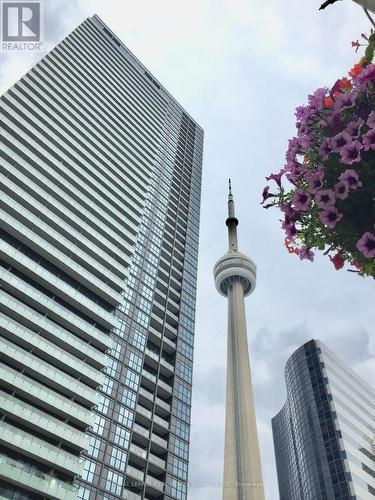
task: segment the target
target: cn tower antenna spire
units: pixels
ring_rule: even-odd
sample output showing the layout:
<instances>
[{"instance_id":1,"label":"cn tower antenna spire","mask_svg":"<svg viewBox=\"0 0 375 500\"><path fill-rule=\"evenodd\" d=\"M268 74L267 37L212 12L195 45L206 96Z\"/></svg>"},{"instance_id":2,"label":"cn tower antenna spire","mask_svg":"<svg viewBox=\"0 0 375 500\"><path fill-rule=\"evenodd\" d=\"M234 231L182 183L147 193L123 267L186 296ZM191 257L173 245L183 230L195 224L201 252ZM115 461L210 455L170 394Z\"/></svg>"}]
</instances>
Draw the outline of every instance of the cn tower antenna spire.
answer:
<instances>
[{"instance_id":1,"label":"cn tower antenna spire","mask_svg":"<svg viewBox=\"0 0 375 500\"><path fill-rule=\"evenodd\" d=\"M232 195L231 179L229 179L229 183L228 206L228 217L226 221L226 224L228 228L228 233L229 251L237 251L238 247L237 230L238 220L235 216L235 208L233 194Z\"/></svg>"},{"instance_id":2,"label":"cn tower antenna spire","mask_svg":"<svg viewBox=\"0 0 375 500\"><path fill-rule=\"evenodd\" d=\"M229 178L228 211L226 222L228 229L229 250L214 266L215 285L219 293L228 298L227 366L225 437L224 477L223 486L223 500L264 500L264 493L254 404L249 359L244 298L255 290L256 280L256 265L249 257L238 251L237 229L238 221L235 215L235 209L231 183Z\"/></svg>"}]
</instances>

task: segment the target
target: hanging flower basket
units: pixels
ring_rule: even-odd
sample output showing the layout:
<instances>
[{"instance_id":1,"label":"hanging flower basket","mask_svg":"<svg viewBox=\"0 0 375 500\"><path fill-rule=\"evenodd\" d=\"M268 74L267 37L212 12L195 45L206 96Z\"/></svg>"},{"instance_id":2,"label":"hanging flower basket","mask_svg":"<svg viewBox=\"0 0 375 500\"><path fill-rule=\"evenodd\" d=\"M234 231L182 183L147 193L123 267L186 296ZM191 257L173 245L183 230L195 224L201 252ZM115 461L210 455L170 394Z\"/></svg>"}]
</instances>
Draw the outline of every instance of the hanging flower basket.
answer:
<instances>
[{"instance_id":1,"label":"hanging flower basket","mask_svg":"<svg viewBox=\"0 0 375 500\"><path fill-rule=\"evenodd\" d=\"M314 261L314 248L323 251L328 255L336 269L341 269L347 263L360 275L375 277L375 70L373 62L375 37L374 33L369 37L365 57L349 72L348 77L337 80L331 90L322 87L308 97L308 105L296 108L297 136L290 140L286 156L286 166L277 174L273 174L265 179L276 182L276 192L270 192L270 187L266 186L263 191L264 207L278 206L283 215L282 226L286 234L285 244L288 251L297 254L299 258ZM287 179L287 188L283 185ZM354 46L360 46L357 41Z\"/></svg>"}]
</instances>

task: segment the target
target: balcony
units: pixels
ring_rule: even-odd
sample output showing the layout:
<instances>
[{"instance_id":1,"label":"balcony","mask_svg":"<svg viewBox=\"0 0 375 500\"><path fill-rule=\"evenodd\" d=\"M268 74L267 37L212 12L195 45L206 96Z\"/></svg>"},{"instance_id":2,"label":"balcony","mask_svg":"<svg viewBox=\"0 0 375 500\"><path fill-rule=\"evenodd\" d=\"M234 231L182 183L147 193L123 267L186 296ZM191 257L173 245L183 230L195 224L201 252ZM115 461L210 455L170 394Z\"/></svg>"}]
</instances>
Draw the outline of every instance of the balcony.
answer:
<instances>
[{"instance_id":1,"label":"balcony","mask_svg":"<svg viewBox=\"0 0 375 500\"><path fill-rule=\"evenodd\" d=\"M154 476L147 475L146 478L146 485L152 490L156 490L157 493L165 491L164 490L164 482L161 481L153 477Z\"/></svg>"},{"instance_id":2,"label":"balcony","mask_svg":"<svg viewBox=\"0 0 375 500\"><path fill-rule=\"evenodd\" d=\"M173 354L176 350L176 343L168 338L168 337L164 335L163 340L163 350L164 350L169 354Z\"/></svg>"},{"instance_id":3,"label":"balcony","mask_svg":"<svg viewBox=\"0 0 375 500\"><path fill-rule=\"evenodd\" d=\"M138 404L136 408L136 412L138 413L149 420L153 419L152 418L152 414L151 411L148 410L142 406Z\"/></svg>"},{"instance_id":4,"label":"balcony","mask_svg":"<svg viewBox=\"0 0 375 500\"><path fill-rule=\"evenodd\" d=\"M151 437L152 442L163 448L164 451L168 449L168 445L167 440L164 439L153 433L152 432Z\"/></svg>"},{"instance_id":5,"label":"balcony","mask_svg":"<svg viewBox=\"0 0 375 500\"><path fill-rule=\"evenodd\" d=\"M129 477L130 476L140 482L143 482L144 480L144 471L140 470L129 465L128 465L126 469L126 473Z\"/></svg>"},{"instance_id":6,"label":"balcony","mask_svg":"<svg viewBox=\"0 0 375 500\"><path fill-rule=\"evenodd\" d=\"M171 408L170 404L169 404L165 402L161 399L158 397L156 397L155 401L158 406L164 410L169 414L171 412Z\"/></svg>"},{"instance_id":7,"label":"balcony","mask_svg":"<svg viewBox=\"0 0 375 500\"><path fill-rule=\"evenodd\" d=\"M135 493L134 493L130 491L125 490L124 489L122 498L125 500L142 500L142 495Z\"/></svg>"},{"instance_id":8,"label":"balcony","mask_svg":"<svg viewBox=\"0 0 375 500\"><path fill-rule=\"evenodd\" d=\"M163 357L162 356L160 362L163 367L167 369L170 373L174 374L174 366Z\"/></svg>"},{"instance_id":9,"label":"balcony","mask_svg":"<svg viewBox=\"0 0 375 500\"><path fill-rule=\"evenodd\" d=\"M10 457L0 456L0 479L6 480L6 482L19 486L30 491L37 491L47 498L52 498L58 500L76 500L78 491L77 488L69 484L59 480L40 471L36 474L26 469L22 468L23 464L11 459Z\"/></svg>"},{"instance_id":10,"label":"balcony","mask_svg":"<svg viewBox=\"0 0 375 500\"><path fill-rule=\"evenodd\" d=\"M132 443L131 445L130 443L129 451L146 461L147 457L147 451L144 449Z\"/></svg>"},{"instance_id":11,"label":"balcony","mask_svg":"<svg viewBox=\"0 0 375 500\"><path fill-rule=\"evenodd\" d=\"M158 381L158 386L163 389L170 394L172 394L173 388L172 390L172 386L171 386L160 379Z\"/></svg>"},{"instance_id":12,"label":"balcony","mask_svg":"<svg viewBox=\"0 0 375 500\"><path fill-rule=\"evenodd\" d=\"M149 462L156 466L162 470L165 470L166 466L166 462L160 458L150 453L149 456Z\"/></svg>"},{"instance_id":13,"label":"balcony","mask_svg":"<svg viewBox=\"0 0 375 500\"><path fill-rule=\"evenodd\" d=\"M133 426L133 432L134 432L143 437L147 439L149 439L150 435L150 430L147 429L143 427L136 423L134 423Z\"/></svg>"},{"instance_id":14,"label":"balcony","mask_svg":"<svg viewBox=\"0 0 375 500\"><path fill-rule=\"evenodd\" d=\"M153 419L154 425L159 426L166 430L169 430L169 422L168 422L162 418L155 414Z\"/></svg>"}]
</instances>

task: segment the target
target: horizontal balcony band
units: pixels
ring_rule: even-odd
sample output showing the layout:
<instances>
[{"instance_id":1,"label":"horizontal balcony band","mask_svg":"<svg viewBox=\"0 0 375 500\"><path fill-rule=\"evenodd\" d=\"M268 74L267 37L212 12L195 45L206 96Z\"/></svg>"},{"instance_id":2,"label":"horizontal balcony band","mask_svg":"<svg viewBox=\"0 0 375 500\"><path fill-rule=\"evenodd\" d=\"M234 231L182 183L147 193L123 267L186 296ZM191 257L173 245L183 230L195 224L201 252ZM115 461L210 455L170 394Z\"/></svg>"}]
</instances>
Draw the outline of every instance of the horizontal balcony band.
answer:
<instances>
[{"instance_id":1,"label":"horizontal balcony band","mask_svg":"<svg viewBox=\"0 0 375 500\"><path fill-rule=\"evenodd\" d=\"M48 499L65 500L76 500L78 491L72 486L59 480L54 475L45 474L39 471L37 475L12 463L4 457L0 455L0 479L4 480L8 483L13 484L17 487L21 488L37 495L44 495L42 496Z\"/></svg>"},{"instance_id":2,"label":"horizontal balcony band","mask_svg":"<svg viewBox=\"0 0 375 500\"><path fill-rule=\"evenodd\" d=\"M84 72L85 78L88 69L94 86L94 91L98 92L103 86L108 87L110 95L120 96L120 104L127 100L131 102L136 102L141 109L142 118L148 122L150 116L154 117L153 122L159 129L162 125L167 108L167 104L164 97L151 86L151 89L145 79L140 76L128 62L126 58L121 57L122 45L114 54L112 42L102 33L102 29L100 26L99 37L97 31L90 26L92 20L89 20L62 43L60 49L67 59L67 49L71 58L73 55L76 65L74 65L75 71L80 68ZM96 48L98 41L105 56L105 64L101 62ZM89 67L86 62L90 62ZM97 68L94 72L92 68Z\"/></svg>"},{"instance_id":3,"label":"horizontal balcony band","mask_svg":"<svg viewBox=\"0 0 375 500\"><path fill-rule=\"evenodd\" d=\"M142 406L138 404L136 408L136 411L141 415L150 420L152 419L152 413L148 410Z\"/></svg>"},{"instance_id":4,"label":"horizontal balcony band","mask_svg":"<svg viewBox=\"0 0 375 500\"><path fill-rule=\"evenodd\" d=\"M147 475L146 478L146 485L161 492L165 491L164 490L164 483L149 475Z\"/></svg>"},{"instance_id":5,"label":"horizontal balcony band","mask_svg":"<svg viewBox=\"0 0 375 500\"><path fill-rule=\"evenodd\" d=\"M129 157L129 152L133 155L139 151L139 144L133 140L133 134L129 126L119 142L114 135L116 128L112 126L112 130L102 121L100 110L95 106L95 113L97 120L96 127L96 131L91 128L91 133L87 133L87 129L91 121L84 107L80 108L80 112L85 114L88 118L86 124L86 128L82 127L83 115L76 112L70 102L65 101L63 108L59 99L52 99L48 94L52 89L56 90L56 93L61 92L61 82L65 77L59 72L60 80L59 78L60 89L56 83L56 74L51 73L49 69L45 65L37 68L40 75L51 75L47 87L40 77L37 83L26 76L23 82L19 82L19 87L24 89L27 93L31 90L24 87L30 87L34 89L33 100L39 103L38 112L50 105L55 111L59 111L62 115L67 116L67 109L70 120L64 121L64 129L68 131L73 142L79 128L80 133L80 140L84 142L88 151L92 150L92 145L87 142L86 138L95 138L99 137L104 145L97 150L100 155L102 149L112 156L112 161L114 165L119 165L121 160L112 154L113 148L116 148L117 155L121 154L121 157L127 159L127 163L134 165L135 161ZM125 173L131 182L129 186L130 188L134 185L142 188L147 182L147 178L144 167L137 172L123 164L119 167L113 168L114 171ZM151 152L148 142L147 144L145 140L141 146L142 151L148 151L148 156L146 161L151 165L157 151L155 147ZM74 90L75 96L78 94L87 99L87 88L84 93L80 91L79 85L76 85ZM52 119L47 118L45 112L42 118L56 128L58 125L53 123ZM42 89L43 100L38 97L38 93L40 94ZM99 132L98 127L99 123L104 125ZM69 90L67 90L66 96L70 94ZM108 164L108 159L102 161ZM74 129L72 128L71 123L74 123ZM32 76L36 79L36 73ZM30 101L27 106L31 106ZM124 148L125 143L128 147ZM136 165L139 166L138 160Z\"/></svg>"},{"instance_id":6,"label":"horizontal balcony band","mask_svg":"<svg viewBox=\"0 0 375 500\"><path fill-rule=\"evenodd\" d=\"M117 305L122 302L122 295L118 292L124 289L123 281L98 263L96 273L102 269L101 279L68 256L69 249L64 253L54 246L44 238L40 237L35 231L26 226L5 211L0 209L0 226L12 235L68 274L88 288L93 291L113 305ZM92 268L95 264L93 260Z\"/></svg>"},{"instance_id":7,"label":"horizontal balcony band","mask_svg":"<svg viewBox=\"0 0 375 500\"><path fill-rule=\"evenodd\" d=\"M146 438L147 439L149 439L150 435L150 431L142 426L135 423L133 425L133 432L134 432Z\"/></svg>"},{"instance_id":8,"label":"horizontal balcony band","mask_svg":"<svg viewBox=\"0 0 375 500\"><path fill-rule=\"evenodd\" d=\"M80 359L62 349L43 337L10 317L0 313L0 333L10 341L17 344L25 349L30 350L40 358L76 378L78 378L87 385L95 388L104 383L105 375L100 371L92 367Z\"/></svg>"},{"instance_id":9,"label":"horizontal balcony band","mask_svg":"<svg viewBox=\"0 0 375 500\"><path fill-rule=\"evenodd\" d=\"M76 207L83 206L87 207L90 213L100 220L104 220L104 225L116 227L120 224L126 236L131 233L125 223L129 219L136 222L140 219L143 205L143 201L140 201L137 205L129 199L116 201L121 204L122 212L114 206L112 193L107 192L104 186L99 190L100 184L96 185L96 181L91 181L96 189L92 188L82 179L71 172L69 176L65 177L68 171L67 167L46 151L44 153L44 162L41 158L37 158L29 151L24 153L24 147L13 147L4 141L2 148L5 157L10 159L16 169L34 181L39 186L61 199L71 201L71 205ZM10 134L5 134L5 138L10 141ZM124 220L125 213L128 215ZM107 198L113 201L107 201Z\"/></svg>"},{"instance_id":10,"label":"horizontal balcony band","mask_svg":"<svg viewBox=\"0 0 375 500\"><path fill-rule=\"evenodd\" d=\"M125 488L123 491L123 499L126 500L142 500L143 497L139 494L133 493L135 492L127 491Z\"/></svg>"},{"instance_id":11,"label":"horizontal balcony band","mask_svg":"<svg viewBox=\"0 0 375 500\"><path fill-rule=\"evenodd\" d=\"M148 458L151 463L156 466L162 470L165 470L166 466L166 464L165 460L163 460L156 456L151 453L149 453L149 457Z\"/></svg>"},{"instance_id":12,"label":"horizontal balcony band","mask_svg":"<svg viewBox=\"0 0 375 500\"><path fill-rule=\"evenodd\" d=\"M128 465L126 469L126 474L142 482L144 479L144 472L129 465Z\"/></svg>"},{"instance_id":13,"label":"horizontal balcony band","mask_svg":"<svg viewBox=\"0 0 375 500\"><path fill-rule=\"evenodd\" d=\"M46 464L71 476L81 475L83 470L83 462L81 463L79 457L73 455L34 436L3 421L0 421L0 442L5 446L40 463Z\"/></svg>"},{"instance_id":14,"label":"horizontal balcony band","mask_svg":"<svg viewBox=\"0 0 375 500\"><path fill-rule=\"evenodd\" d=\"M153 433L151 435L151 440L158 445L166 450L168 449L168 442L164 439Z\"/></svg>"},{"instance_id":15,"label":"horizontal balcony band","mask_svg":"<svg viewBox=\"0 0 375 500\"><path fill-rule=\"evenodd\" d=\"M0 336L0 346L2 354L9 364L15 365L23 370L37 380L57 390L68 397L72 397L81 404L90 408L97 404L98 398L98 394L96 390L91 388L52 365L42 360L38 357L14 344Z\"/></svg>"},{"instance_id":16,"label":"horizontal balcony band","mask_svg":"<svg viewBox=\"0 0 375 500\"><path fill-rule=\"evenodd\" d=\"M169 422L168 422L157 415L154 415L153 418L154 424L156 424L166 429L169 429Z\"/></svg>"},{"instance_id":17,"label":"horizontal balcony band","mask_svg":"<svg viewBox=\"0 0 375 500\"><path fill-rule=\"evenodd\" d=\"M94 425L96 415L90 410L48 388L44 385L34 380L6 365L0 362L0 386L15 391L31 403L36 402L38 406L46 409L56 415L66 418L76 424L86 428Z\"/></svg>"},{"instance_id":18,"label":"horizontal balcony band","mask_svg":"<svg viewBox=\"0 0 375 500\"><path fill-rule=\"evenodd\" d=\"M40 227L48 235L52 237L58 235L59 239L69 243L77 249L77 251L82 252L88 255L93 259L112 270L123 277L127 275L127 267L131 262L131 256L123 254L122 262L120 262L101 249L87 238L60 219L60 220L44 206L44 216L49 213L50 217L47 224L40 218L40 214L36 215L22 204L17 202L15 193L10 196L3 192L1 194L1 207L12 215L20 215L29 220L34 222L35 225ZM34 199L25 193L25 198L29 198L30 204ZM39 206L43 211L43 205ZM34 201L35 205L38 202Z\"/></svg>"},{"instance_id":19,"label":"horizontal balcony band","mask_svg":"<svg viewBox=\"0 0 375 500\"><path fill-rule=\"evenodd\" d=\"M43 294L33 287L4 268L0 268L0 283L5 291L9 291L12 295L38 310L44 314L46 314L59 324L75 333L82 338L89 341L104 351L111 348L112 342L109 336L103 333L85 321L80 319L79 317L55 301Z\"/></svg>"},{"instance_id":20,"label":"horizontal balcony band","mask_svg":"<svg viewBox=\"0 0 375 500\"><path fill-rule=\"evenodd\" d=\"M100 307L100 306L58 277L46 269L6 242L0 239L0 256L5 262L21 272L50 291L55 295L61 298L74 307L95 320L98 323L108 329L112 329L118 323L113 314Z\"/></svg>"},{"instance_id":21,"label":"horizontal balcony band","mask_svg":"<svg viewBox=\"0 0 375 500\"><path fill-rule=\"evenodd\" d=\"M13 420L20 422L26 428L37 431L39 435L45 435L63 442L79 452L88 448L89 436L85 433L80 431L58 419L47 414L31 405L24 402L0 390L0 412L11 416Z\"/></svg>"},{"instance_id":22,"label":"horizontal balcony band","mask_svg":"<svg viewBox=\"0 0 375 500\"><path fill-rule=\"evenodd\" d=\"M113 182L113 177L109 183L108 175L104 170L103 174L98 168L93 171L92 164L98 166L98 162L92 158L91 164L81 156L78 160L80 164L86 167L82 168L75 159L77 158L77 152L55 134L54 135L54 140L59 143L58 155L66 164L70 166L71 171L76 173L97 189L99 185L96 183L102 184L106 191L112 192L111 197L114 205L116 203L118 207L122 208L123 204L121 194L121 189L116 186ZM38 157L28 148L25 152L34 162L38 163L37 159L41 156L48 158L47 152L49 148L51 151L56 150L56 145L48 139L50 132L39 120L38 126L45 129L46 135L40 134L32 124L36 118L33 114L33 120L29 123L23 120L26 131L24 132L11 121L2 113L4 117L4 121L11 130L17 129L17 133L24 139L28 138L27 145L41 152ZM142 205L141 201L144 199L146 193L134 188L132 192L128 191L128 195L127 199L131 199L134 205ZM31 134L36 136L46 147L42 149L39 142L35 141L31 136ZM13 136L13 141L16 147L22 148ZM2 101L2 106L0 102L0 109L4 107L4 101ZM36 113L40 114L40 110L36 109ZM14 110L9 112L14 115ZM129 220L129 228L131 228L131 224ZM22 120L18 115L18 120ZM99 188L98 193L101 193Z\"/></svg>"},{"instance_id":23,"label":"horizontal balcony band","mask_svg":"<svg viewBox=\"0 0 375 500\"><path fill-rule=\"evenodd\" d=\"M145 450L138 446L132 443L131 442L129 449L130 452L145 460L146 462L147 456L147 450Z\"/></svg>"},{"instance_id":24,"label":"horizontal balcony band","mask_svg":"<svg viewBox=\"0 0 375 500\"><path fill-rule=\"evenodd\" d=\"M98 370L102 370L107 364L107 356L102 352L52 321L17 299L3 290L0 296L0 304L3 311L10 317L26 325L32 330L36 331L43 336L47 336L50 341L59 346L66 352L70 352L79 358L84 358L86 362L93 366Z\"/></svg>"},{"instance_id":25,"label":"horizontal balcony band","mask_svg":"<svg viewBox=\"0 0 375 500\"><path fill-rule=\"evenodd\" d=\"M58 201L56 195L52 196L37 184L32 181L29 176L24 175L14 166L6 162L7 175L0 174L4 185L11 191L13 196L22 204L26 203L31 204L34 210L41 213L44 217L48 216L56 224L59 220L61 225L67 225L72 228L73 235L77 236L78 232L80 238L85 237L96 244L104 251L120 262L124 260L127 265L129 263L123 250L127 250L127 254L131 256L131 249L135 242L135 234L128 233L126 241L118 235L125 229L116 224L117 232L111 230L109 226L104 224L81 205L77 207L75 200L71 200L71 207L69 209L67 205L68 198L65 192L65 203L64 205ZM9 173L16 178L21 185L16 184L9 179ZM44 179L45 183L53 184L48 179ZM55 183L54 192L58 189ZM70 209L74 208L78 214L74 212ZM42 199L42 204L36 199Z\"/></svg>"}]
</instances>

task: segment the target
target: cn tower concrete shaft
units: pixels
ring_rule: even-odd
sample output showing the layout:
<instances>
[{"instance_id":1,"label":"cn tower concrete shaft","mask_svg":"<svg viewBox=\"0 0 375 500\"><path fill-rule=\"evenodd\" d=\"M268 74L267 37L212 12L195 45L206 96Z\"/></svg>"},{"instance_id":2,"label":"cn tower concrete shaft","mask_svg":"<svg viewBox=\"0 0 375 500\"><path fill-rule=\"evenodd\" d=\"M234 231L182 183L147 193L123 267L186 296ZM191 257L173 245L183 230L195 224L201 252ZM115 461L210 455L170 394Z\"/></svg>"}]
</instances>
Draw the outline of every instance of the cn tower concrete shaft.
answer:
<instances>
[{"instance_id":1,"label":"cn tower concrete shaft","mask_svg":"<svg viewBox=\"0 0 375 500\"><path fill-rule=\"evenodd\" d=\"M251 259L238 251L237 244L237 229L238 221L235 216L233 198L230 190L228 205L228 217L227 221L229 242L229 250L216 264L214 269L215 283L219 292L228 298L227 376L226 399L224 471L223 500L264 500L264 492L255 413L248 348L244 297L254 290L256 282L256 266Z\"/></svg>"}]
</instances>

